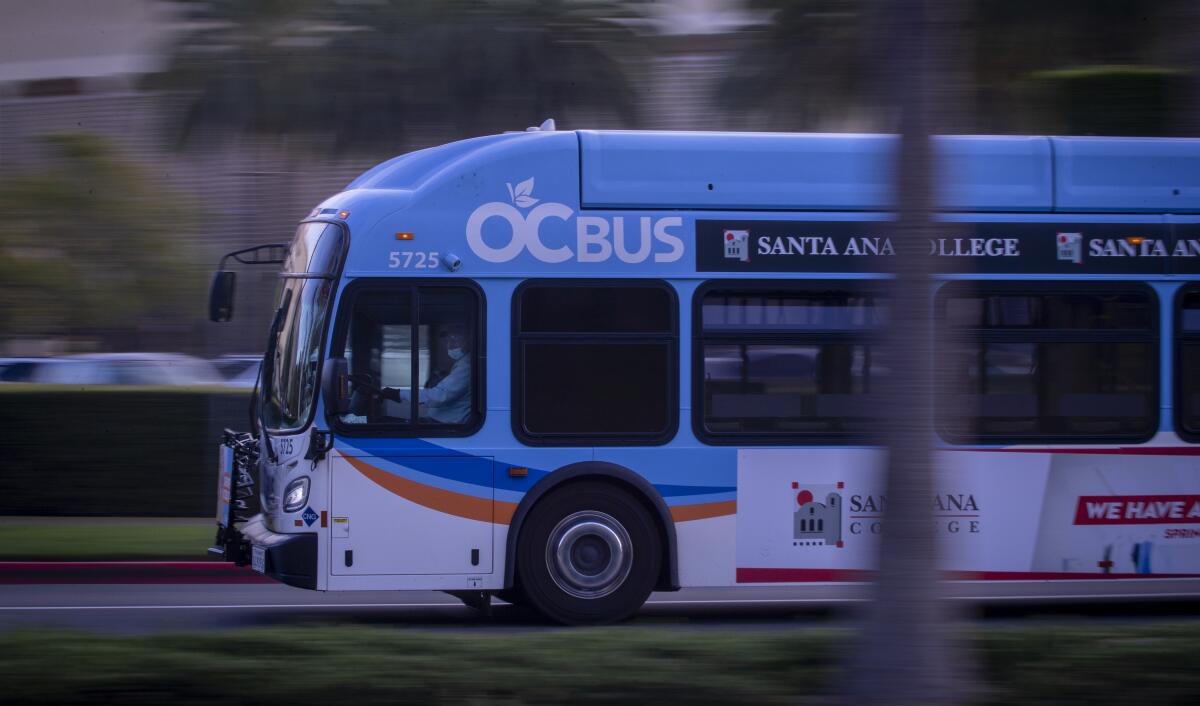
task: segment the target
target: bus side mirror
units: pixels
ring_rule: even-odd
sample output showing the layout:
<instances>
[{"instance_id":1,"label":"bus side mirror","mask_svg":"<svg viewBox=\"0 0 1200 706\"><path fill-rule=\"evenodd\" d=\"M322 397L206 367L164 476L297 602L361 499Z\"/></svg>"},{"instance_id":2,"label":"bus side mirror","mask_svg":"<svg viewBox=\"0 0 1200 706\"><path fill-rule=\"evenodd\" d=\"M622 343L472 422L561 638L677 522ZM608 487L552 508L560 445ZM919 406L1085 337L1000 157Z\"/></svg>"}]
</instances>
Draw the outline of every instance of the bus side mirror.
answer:
<instances>
[{"instance_id":1,"label":"bus side mirror","mask_svg":"<svg viewBox=\"0 0 1200 706\"><path fill-rule=\"evenodd\" d=\"M236 273L232 271L220 270L215 273L210 287L209 310L209 320L215 322L222 322L231 320L233 311L233 302L235 287Z\"/></svg>"},{"instance_id":2,"label":"bus side mirror","mask_svg":"<svg viewBox=\"0 0 1200 706\"><path fill-rule=\"evenodd\" d=\"M326 358L322 371L322 387L327 413L337 416L345 415L350 411L351 395L350 384L348 378L348 363L346 359L341 357Z\"/></svg>"}]
</instances>

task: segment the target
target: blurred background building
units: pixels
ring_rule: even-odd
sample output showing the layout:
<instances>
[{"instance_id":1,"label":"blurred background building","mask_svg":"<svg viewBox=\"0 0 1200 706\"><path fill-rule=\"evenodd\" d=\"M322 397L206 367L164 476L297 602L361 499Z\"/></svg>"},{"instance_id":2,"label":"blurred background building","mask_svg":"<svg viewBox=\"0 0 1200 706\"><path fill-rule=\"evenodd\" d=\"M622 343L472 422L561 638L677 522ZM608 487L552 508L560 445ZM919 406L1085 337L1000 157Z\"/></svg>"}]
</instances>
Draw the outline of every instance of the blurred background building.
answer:
<instances>
[{"instance_id":1,"label":"blurred background building","mask_svg":"<svg viewBox=\"0 0 1200 706\"><path fill-rule=\"evenodd\" d=\"M866 0L41 0L35 3L3 0L5 22L0 28L0 272L0 356L163 349L204 355L261 350L275 281L272 273L247 271L239 277L238 315L231 326L205 322L206 278L222 253L239 247L288 240L297 220L364 169L392 155L469 136L523 128L553 116L561 127L703 130L888 131L892 119L880 105L871 67L879 61ZM959 132L1142 135L1197 134L1195 60L1195 0L965 0L962 21L952 27L954 125Z\"/></svg>"}]
</instances>

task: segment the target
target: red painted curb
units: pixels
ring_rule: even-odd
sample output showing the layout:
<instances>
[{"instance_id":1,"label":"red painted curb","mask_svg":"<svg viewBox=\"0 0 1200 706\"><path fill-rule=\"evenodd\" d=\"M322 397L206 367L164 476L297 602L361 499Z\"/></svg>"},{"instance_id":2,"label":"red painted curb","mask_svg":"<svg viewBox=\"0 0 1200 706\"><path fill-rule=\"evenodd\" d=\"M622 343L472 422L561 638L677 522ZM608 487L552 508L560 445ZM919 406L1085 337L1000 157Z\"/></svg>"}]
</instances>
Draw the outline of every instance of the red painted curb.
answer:
<instances>
[{"instance_id":1,"label":"red painted curb","mask_svg":"<svg viewBox=\"0 0 1200 706\"><path fill-rule=\"evenodd\" d=\"M248 584L273 583L272 579L254 572L249 568L221 562L89 562L0 562L0 585L27 584Z\"/></svg>"}]
</instances>

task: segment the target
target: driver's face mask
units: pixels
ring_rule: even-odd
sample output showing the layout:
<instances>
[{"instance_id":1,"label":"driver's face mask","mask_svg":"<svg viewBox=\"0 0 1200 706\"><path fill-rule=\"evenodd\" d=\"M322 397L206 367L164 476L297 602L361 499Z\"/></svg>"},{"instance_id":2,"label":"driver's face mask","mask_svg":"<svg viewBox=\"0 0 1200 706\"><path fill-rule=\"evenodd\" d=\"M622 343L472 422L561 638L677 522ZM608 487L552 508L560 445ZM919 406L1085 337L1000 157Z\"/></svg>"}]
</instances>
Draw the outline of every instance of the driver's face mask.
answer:
<instances>
[{"instance_id":1,"label":"driver's face mask","mask_svg":"<svg viewBox=\"0 0 1200 706\"><path fill-rule=\"evenodd\" d=\"M461 333L455 332L445 334L445 339L447 354L452 361L458 361L464 356L465 352L462 345L463 341L463 337Z\"/></svg>"}]
</instances>

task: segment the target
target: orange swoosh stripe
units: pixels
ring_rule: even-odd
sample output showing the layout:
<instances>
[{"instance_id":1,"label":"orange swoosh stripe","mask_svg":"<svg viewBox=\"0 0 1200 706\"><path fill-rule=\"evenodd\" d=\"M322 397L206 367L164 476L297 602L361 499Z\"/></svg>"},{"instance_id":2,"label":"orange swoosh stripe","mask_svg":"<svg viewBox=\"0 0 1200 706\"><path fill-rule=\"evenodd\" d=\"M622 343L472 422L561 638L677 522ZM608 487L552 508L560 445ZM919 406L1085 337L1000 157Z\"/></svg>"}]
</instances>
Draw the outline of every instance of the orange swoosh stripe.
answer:
<instances>
[{"instance_id":1,"label":"orange swoosh stripe","mask_svg":"<svg viewBox=\"0 0 1200 706\"><path fill-rule=\"evenodd\" d=\"M440 512L479 521L508 525L517 507L514 503L467 495L419 483L384 471L353 457L343 456L355 469L384 489L415 503Z\"/></svg>"},{"instance_id":2,"label":"orange swoosh stripe","mask_svg":"<svg viewBox=\"0 0 1200 706\"><path fill-rule=\"evenodd\" d=\"M342 456L359 472L388 491L418 504L440 512L479 521L506 525L510 524L517 507L516 503L489 499L459 493L419 483L374 467L358 458ZM674 506L670 510L673 521L680 522L724 516L736 513L736 500Z\"/></svg>"},{"instance_id":3,"label":"orange swoosh stripe","mask_svg":"<svg viewBox=\"0 0 1200 706\"><path fill-rule=\"evenodd\" d=\"M670 508L672 519L676 522L680 522L703 519L735 514L737 510L736 500L723 501L676 506Z\"/></svg>"}]
</instances>

